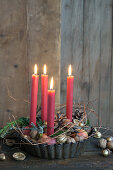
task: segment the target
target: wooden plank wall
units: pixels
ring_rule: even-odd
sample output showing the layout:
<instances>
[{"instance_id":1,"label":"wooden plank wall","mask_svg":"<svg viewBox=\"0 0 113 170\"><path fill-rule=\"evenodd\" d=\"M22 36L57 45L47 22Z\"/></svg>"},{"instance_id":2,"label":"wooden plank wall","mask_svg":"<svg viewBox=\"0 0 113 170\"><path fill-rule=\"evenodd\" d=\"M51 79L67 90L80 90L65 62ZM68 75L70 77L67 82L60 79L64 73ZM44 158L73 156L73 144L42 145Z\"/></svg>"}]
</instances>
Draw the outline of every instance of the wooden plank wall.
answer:
<instances>
[{"instance_id":1,"label":"wooden plank wall","mask_svg":"<svg viewBox=\"0 0 113 170\"><path fill-rule=\"evenodd\" d=\"M8 123L10 115L14 114L16 118L22 116L29 116L30 86L31 88L31 76L33 72L33 66L36 62L39 67L39 76L42 72L42 66L46 63L48 67L48 73L50 78L53 75L55 81L56 97L56 103L59 103L60 97L60 36L60 0L53 1L53 0L9 0L0 0L0 127L4 125L7 121ZM39 89L38 104L40 104L40 81L39 84ZM10 120L13 120L12 116Z\"/></svg>"},{"instance_id":2,"label":"wooden plank wall","mask_svg":"<svg viewBox=\"0 0 113 170\"><path fill-rule=\"evenodd\" d=\"M112 66L113 62L112 57L112 16L113 0L62 0L61 31L61 103L66 103L66 84L67 66L71 63L73 67L73 75L75 76L74 93L74 102L82 101L87 102L92 101L93 107L101 121L101 125L109 127L113 127L113 70ZM98 124L97 120L92 113L90 117L92 124Z\"/></svg>"},{"instance_id":3,"label":"wooden plank wall","mask_svg":"<svg viewBox=\"0 0 113 170\"><path fill-rule=\"evenodd\" d=\"M30 86L31 88L31 77L33 70L33 66L36 62L39 67L39 74L41 76L43 64L46 63L48 67L49 78L53 75L55 80L56 100L56 104L58 104L61 98L61 103L66 103L66 86L67 66L71 63L73 67L73 75L75 76L74 95L74 102L83 101L87 102L92 100L93 106L101 120L103 125L113 127L113 76L112 44L112 16L113 0L43 0L0 0L0 127L9 121L9 116L13 113L16 117L25 116L29 116ZM93 114L89 117L93 124L99 123ZM39 81L39 89L38 104L40 104L40 98L41 94L40 91L41 87ZM61 13L61 24L60 21L60 11ZM61 28L61 37L60 34L60 26ZM61 47L61 54L60 51L60 45ZM61 5L61 11L59 10Z\"/></svg>"}]
</instances>

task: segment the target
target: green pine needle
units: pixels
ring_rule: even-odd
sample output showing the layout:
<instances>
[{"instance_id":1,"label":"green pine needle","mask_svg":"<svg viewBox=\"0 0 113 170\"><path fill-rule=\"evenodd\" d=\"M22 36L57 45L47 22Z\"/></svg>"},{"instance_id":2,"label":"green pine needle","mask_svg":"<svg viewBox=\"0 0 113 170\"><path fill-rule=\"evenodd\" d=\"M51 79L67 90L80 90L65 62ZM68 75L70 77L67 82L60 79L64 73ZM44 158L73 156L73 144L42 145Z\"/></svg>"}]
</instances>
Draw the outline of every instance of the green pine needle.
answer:
<instances>
[{"instance_id":1,"label":"green pine needle","mask_svg":"<svg viewBox=\"0 0 113 170\"><path fill-rule=\"evenodd\" d=\"M29 118L23 117L20 118L14 121L8 123L1 129L0 130L0 137L3 138L4 138L13 127L17 127L16 126L17 123L20 128L25 127L29 125ZM42 120L38 118L36 122L36 123L38 126L42 126L43 124Z\"/></svg>"},{"instance_id":2,"label":"green pine needle","mask_svg":"<svg viewBox=\"0 0 113 170\"><path fill-rule=\"evenodd\" d=\"M64 133L64 131L60 131L50 136L51 137L55 137L63 133Z\"/></svg>"}]
</instances>

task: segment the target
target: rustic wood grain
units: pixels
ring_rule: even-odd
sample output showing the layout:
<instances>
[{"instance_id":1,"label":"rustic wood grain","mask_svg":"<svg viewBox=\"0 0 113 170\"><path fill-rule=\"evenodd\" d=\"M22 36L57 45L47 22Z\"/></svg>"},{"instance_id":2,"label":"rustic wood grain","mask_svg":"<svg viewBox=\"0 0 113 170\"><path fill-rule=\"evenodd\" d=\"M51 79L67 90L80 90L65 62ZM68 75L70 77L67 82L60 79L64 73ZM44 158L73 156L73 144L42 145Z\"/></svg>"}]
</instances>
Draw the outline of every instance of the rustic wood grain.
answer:
<instances>
[{"instance_id":1,"label":"rustic wood grain","mask_svg":"<svg viewBox=\"0 0 113 170\"><path fill-rule=\"evenodd\" d=\"M4 125L7 122L9 122L9 116L14 113L15 117L18 117L28 115L28 103L24 102L24 99L28 100L27 99L29 93L28 86L28 65L26 47L26 1L24 0L23 1L19 0L10 0L12 1L4 0L0 0L0 126Z\"/></svg>"},{"instance_id":2,"label":"rustic wood grain","mask_svg":"<svg viewBox=\"0 0 113 170\"><path fill-rule=\"evenodd\" d=\"M111 72L110 72L110 96L109 97L110 97L109 100L110 100L110 127L113 127L113 33L112 33L112 51L111 51ZM112 18L113 18L113 9L112 9ZM112 30L113 30L113 22L112 22ZM113 20L113 19L112 20Z\"/></svg>"},{"instance_id":3,"label":"rustic wood grain","mask_svg":"<svg viewBox=\"0 0 113 170\"><path fill-rule=\"evenodd\" d=\"M9 115L14 114L16 118L22 116L29 116L29 107L31 83L31 76L33 72L33 67L36 62L38 65L38 72L40 76L43 71L42 68L46 62L48 68L49 80L52 75L54 78L54 87L56 91L56 104L60 102L60 41L60 0L53 1L51 0L22 0L24 1L18 0L0 0L0 81L1 79L0 86L0 127L4 125L7 122L9 122ZM41 96L41 87L40 78L39 85L39 89L38 104L40 104Z\"/></svg>"},{"instance_id":4,"label":"rustic wood grain","mask_svg":"<svg viewBox=\"0 0 113 170\"><path fill-rule=\"evenodd\" d=\"M51 0L39 0L41 1L33 0L28 0L27 7L27 19L28 43L28 48L29 68L29 80L31 85L31 75L33 71L33 67L36 62L38 65L38 72L40 76L40 78L43 71L43 66L46 62L47 66L47 73L49 76L49 82L48 87L50 87L50 79L52 75L54 79L54 86L56 94L56 104L60 104L60 0L55 1ZM41 77L39 80L39 87L38 104L40 104L41 98Z\"/></svg>"},{"instance_id":5,"label":"rustic wood grain","mask_svg":"<svg viewBox=\"0 0 113 170\"><path fill-rule=\"evenodd\" d=\"M98 123L98 116L99 98L99 72L101 71L100 66L100 59L99 61L100 53L100 43L101 45L100 38L100 29L101 13L100 8L101 4L101 0L86 0L88 1L84 1L84 40L83 59L83 67L82 78L83 76L82 83L82 87L81 85L82 90L82 94L86 93L84 94L87 96L87 100L91 103L90 106L91 108L95 110L97 116L96 118L95 114L90 113L89 118L93 125L97 125Z\"/></svg>"},{"instance_id":6,"label":"rustic wood grain","mask_svg":"<svg viewBox=\"0 0 113 170\"><path fill-rule=\"evenodd\" d=\"M72 73L75 77L74 82L75 86L74 87L74 101L78 102L79 98L83 97L82 96L81 91L79 80L80 79L81 79L82 66L82 62L83 42L83 1L75 0L77 1L71 0L63 0L62 3L62 7L61 26L61 103L66 103L66 80L68 73L68 66L71 62L72 66Z\"/></svg>"},{"instance_id":7,"label":"rustic wood grain","mask_svg":"<svg viewBox=\"0 0 113 170\"><path fill-rule=\"evenodd\" d=\"M73 74L75 75L74 90L74 101L76 102L78 101L91 102L91 106L96 112L97 118L92 114L89 116L90 120L93 125L98 125L98 117L101 120L100 125L113 127L112 123L113 121L113 108L112 104L113 100L113 96L112 91L113 91L112 74L112 54L111 56L112 48L112 0L87 0L81 1L75 0L63 0L62 3L61 33L61 94L61 102L65 104L66 96L66 83L67 67L70 62L73 66Z\"/></svg>"},{"instance_id":8,"label":"rustic wood grain","mask_svg":"<svg viewBox=\"0 0 113 170\"><path fill-rule=\"evenodd\" d=\"M102 125L107 126L111 125L110 124L110 115L112 115L113 114L113 110L111 113L109 108L110 104L110 82L111 74L110 76L111 70L111 62L112 53L111 55L112 49L112 1L110 0L107 1L101 2L100 13L101 11L101 21L100 19L101 27L101 35L100 40L101 38L101 43L100 52L101 50L100 59L100 69L101 67L100 76L100 82L99 87L100 85L99 94L100 98L99 107L99 111L100 117L102 121ZM112 89L113 91L113 86Z\"/></svg>"},{"instance_id":9,"label":"rustic wood grain","mask_svg":"<svg viewBox=\"0 0 113 170\"><path fill-rule=\"evenodd\" d=\"M9 116L12 112L17 117L29 115L29 103L26 101L30 101L31 74L33 73L33 66L36 62L39 67L39 76L43 72L42 68L44 63L46 63L48 67L49 81L52 74L55 80L54 84L56 92L56 104L60 102L60 96L61 98L61 103L66 103L66 78L68 65L71 63L73 67L73 75L75 76L74 93L74 102L83 101L87 102L96 100L91 107L93 107L102 121L102 125L113 127L113 79L112 38L112 22L113 24L112 14L113 0L62 0L62 4L60 0L18 0L0 0L0 81L0 126L4 125L5 123L9 121ZM60 40L60 6L62 5L61 12L61 37L62 43ZM91 114L90 118L91 122L96 125L97 121ZM39 89L38 104L40 104L41 95L40 91L41 87L39 81ZM60 45L62 46L60 54Z\"/></svg>"}]
</instances>

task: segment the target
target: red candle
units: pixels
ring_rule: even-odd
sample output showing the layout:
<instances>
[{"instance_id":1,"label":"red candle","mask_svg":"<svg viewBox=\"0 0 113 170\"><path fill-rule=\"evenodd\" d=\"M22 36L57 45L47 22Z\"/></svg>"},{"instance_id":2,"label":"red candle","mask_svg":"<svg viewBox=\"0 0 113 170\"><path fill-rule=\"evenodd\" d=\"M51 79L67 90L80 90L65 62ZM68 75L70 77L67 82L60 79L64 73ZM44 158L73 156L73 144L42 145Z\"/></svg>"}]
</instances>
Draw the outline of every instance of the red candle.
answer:
<instances>
[{"instance_id":1,"label":"red candle","mask_svg":"<svg viewBox=\"0 0 113 170\"><path fill-rule=\"evenodd\" d=\"M34 74L32 76L32 83L31 96L31 100L30 115L30 126L31 124L32 122L35 126L36 124L36 117L37 103L38 88L38 85L39 75L37 75L37 66L35 63L34 70Z\"/></svg>"},{"instance_id":2,"label":"red candle","mask_svg":"<svg viewBox=\"0 0 113 170\"><path fill-rule=\"evenodd\" d=\"M44 74L41 75L41 117L42 121L48 122L47 121L47 109L48 95L48 75L46 75L46 65L44 65Z\"/></svg>"},{"instance_id":3,"label":"red candle","mask_svg":"<svg viewBox=\"0 0 113 170\"><path fill-rule=\"evenodd\" d=\"M54 133L54 122L55 108L55 90L53 90L53 78L52 76L50 86L50 90L48 90L48 108L47 123L47 135L50 135Z\"/></svg>"},{"instance_id":4,"label":"red candle","mask_svg":"<svg viewBox=\"0 0 113 170\"><path fill-rule=\"evenodd\" d=\"M66 115L68 119L70 119L71 122L72 120L72 115L73 101L73 90L74 80L74 76L71 76L72 68L71 70L71 65L69 65L68 73L67 82L67 94L66 109Z\"/></svg>"}]
</instances>

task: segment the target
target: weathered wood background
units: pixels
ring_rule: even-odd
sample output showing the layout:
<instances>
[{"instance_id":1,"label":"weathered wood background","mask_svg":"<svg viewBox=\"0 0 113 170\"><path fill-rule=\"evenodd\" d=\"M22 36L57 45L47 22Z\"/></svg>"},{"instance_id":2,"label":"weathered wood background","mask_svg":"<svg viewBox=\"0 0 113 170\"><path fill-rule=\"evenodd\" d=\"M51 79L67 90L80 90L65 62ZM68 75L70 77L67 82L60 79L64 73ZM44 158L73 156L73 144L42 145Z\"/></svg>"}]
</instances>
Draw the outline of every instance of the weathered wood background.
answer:
<instances>
[{"instance_id":1,"label":"weathered wood background","mask_svg":"<svg viewBox=\"0 0 113 170\"><path fill-rule=\"evenodd\" d=\"M60 44L61 46L60 39L60 0L54 0L56 1L50 0L0 0L0 126L4 125L5 123L9 121L9 116L13 113L16 117L25 116L29 116L30 86L31 88L31 76L33 72L33 67L36 62L38 65L38 72L40 76L43 71L43 64L47 63L48 69L49 79L53 74L55 82L56 97L56 101L58 104L60 97ZM38 104L40 104L40 94L41 84L39 81L39 89ZM10 120L13 120L12 116Z\"/></svg>"},{"instance_id":2,"label":"weathered wood background","mask_svg":"<svg viewBox=\"0 0 113 170\"><path fill-rule=\"evenodd\" d=\"M112 59L112 18L113 0L36 0L0 0L0 81L0 126L2 126L9 121L9 116L13 113L16 117L25 116L29 116L30 86L31 88L31 77L33 70L33 65L37 62L39 69L39 75L41 75L43 64L47 63L49 78L53 75L55 80L56 100L56 105L60 101L65 104L66 101L66 86L67 66L71 63L73 67L73 75L75 76L74 97L74 102L83 101L87 102L92 101L93 107L96 111L102 122L102 125L113 127L113 81L112 74L113 76ZM98 122L95 116L91 115L90 118L94 125ZM40 104L40 82L39 85L39 89L38 104ZM60 28L61 30L61 36L60 33Z\"/></svg>"},{"instance_id":3,"label":"weathered wood background","mask_svg":"<svg viewBox=\"0 0 113 170\"><path fill-rule=\"evenodd\" d=\"M109 126L113 127L113 69L112 64L113 66L112 53L112 36L113 10L113 0L62 0L62 21L61 28L62 26L61 33L61 68L61 102L64 103L66 95L66 81L67 67L70 62L73 66L73 75L75 75L74 98L75 102L82 101L92 101L94 107L96 111L98 116L104 126ZM95 116L91 115L90 118L94 124L98 121L95 118Z\"/></svg>"}]
</instances>

